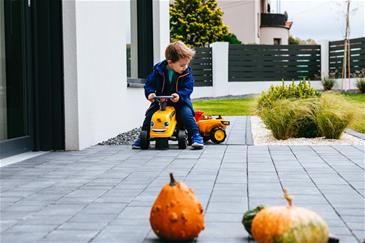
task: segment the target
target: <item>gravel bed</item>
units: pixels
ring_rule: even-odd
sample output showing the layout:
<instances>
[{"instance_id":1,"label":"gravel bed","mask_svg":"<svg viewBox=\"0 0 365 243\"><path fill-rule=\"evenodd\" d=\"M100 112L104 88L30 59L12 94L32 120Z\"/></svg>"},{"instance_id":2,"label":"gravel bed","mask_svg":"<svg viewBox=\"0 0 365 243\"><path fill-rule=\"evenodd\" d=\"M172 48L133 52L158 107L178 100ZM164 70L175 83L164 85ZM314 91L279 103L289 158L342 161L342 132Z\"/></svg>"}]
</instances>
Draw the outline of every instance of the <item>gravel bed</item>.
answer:
<instances>
[{"instance_id":1,"label":"gravel bed","mask_svg":"<svg viewBox=\"0 0 365 243\"><path fill-rule=\"evenodd\" d=\"M141 130L141 126L140 128L135 128L129 131L122 133L121 133L115 137L109 139L98 144L101 145L131 145L134 141L139 135Z\"/></svg>"},{"instance_id":2,"label":"gravel bed","mask_svg":"<svg viewBox=\"0 0 365 243\"><path fill-rule=\"evenodd\" d=\"M285 140L278 140L274 138L270 130L266 128L265 124L262 121L258 116L252 116L251 118L252 136L253 134L254 145L364 145L365 143L364 141L358 138L353 136L346 133L343 133L340 139L325 139L324 137L312 138L292 138Z\"/></svg>"}]
</instances>

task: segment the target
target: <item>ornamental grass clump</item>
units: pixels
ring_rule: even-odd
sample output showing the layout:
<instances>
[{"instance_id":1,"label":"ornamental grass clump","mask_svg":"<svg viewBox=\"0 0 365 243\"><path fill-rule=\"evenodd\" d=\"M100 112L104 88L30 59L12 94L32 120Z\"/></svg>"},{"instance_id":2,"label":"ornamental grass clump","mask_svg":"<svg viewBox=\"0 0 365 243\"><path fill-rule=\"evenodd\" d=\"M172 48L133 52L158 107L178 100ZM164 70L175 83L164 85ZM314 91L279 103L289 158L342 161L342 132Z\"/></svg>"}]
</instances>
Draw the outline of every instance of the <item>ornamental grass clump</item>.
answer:
<instances>
[{"instance_id":1,"label":"ornamental grass clump","mask_svg":"<svg viewBox=\"0 0 365 243\"><path fill-rule=\"evenodd\" d=\"M362 79L357 80L356 85L358 89L359 89L361 93L365 93L365 80L364 78L360 78Z\"/></svg>"},{"instance_id":2,"label":"ornamental grass clump","mask_svg":"<svg viewBox=\"0 0 365 243\"><path fill-rule=\"evenodd\" d=\"M326 91L331 90L332 90L333 86L334 88L335 80L333 79L331 79L327 77L325 77L321 82L324 90Z\"/></svg>"},{"instance_id":3,"label":"ornamental grass clump","mask_svg":"<svg viewBox=\"0 0 365 243\"><path fill-rule=\"evenodd\" d=\"M354 116L354 111L346 101L339 95L332 93L324 93L321 97L317 97L298 99L293 98L287 99L279 99L270 103L270 106L263 106L258 112L266 127L272 131L273 136L277 139L283 139L305 137L305 138L322 137L330 139L338 139L341 135L346 127L350 124Z\"/></svg>"},{"instance_id":4,"label":"ornamental grass clump","mask_svg":"<svg viewBox=\"0 0 365 243\"><path fill-rule=\"evenodd\" d=\"M322 136L329 139L339 139L341 135L346 128L352 121L354 117L354 112L351 107L341 96L333 94L326 94L321 97L318 107L316 108L315 117L319 133Z\"/></svg>"},{"instance_id":5,"label":"ornamental grass clump","mask_svg":"<svg viewBox=\"0 0 365 243\"><path fill-rule=\"evenodd\" d=\"M294 100L296 99L284 99L273 102L272 107L270 108L263 108L261 113L261 117L266 126L272 131L273 136L277 139L284 139L302 137L314 137L318 136L317 126L316 126L314 113L315 109L315 105L319 102L317 100L312 98L313 99Z\"/></svg>"}]
</instances>

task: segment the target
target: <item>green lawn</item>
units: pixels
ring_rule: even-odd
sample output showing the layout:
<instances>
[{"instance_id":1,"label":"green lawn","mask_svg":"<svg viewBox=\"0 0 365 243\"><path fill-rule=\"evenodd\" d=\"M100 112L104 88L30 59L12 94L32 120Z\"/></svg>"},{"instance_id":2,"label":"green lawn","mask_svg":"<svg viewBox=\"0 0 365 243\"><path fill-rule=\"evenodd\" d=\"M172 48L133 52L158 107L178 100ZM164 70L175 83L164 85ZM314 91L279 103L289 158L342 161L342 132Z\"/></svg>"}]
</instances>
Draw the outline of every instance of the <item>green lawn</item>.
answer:
<instances>
[{"instance_id":1,"label":"green lawn","mask_svg":"<svg viewBox=\"0 0 365 243\"><path fill-rule=\"evenodd\" d=\"M220 99L206 100L200 100L192 102L195 110L200 110L205 112L205 115L215 115L232 116L251 115L255 115L256 98L254 96L249 98ZM355 130L360 132L365 133L365 94L343 94L346 100L354 104L354 109L356 109L359 115L355 118L354 122L350 127Z\"/></svg>"},{"instance_id":2,"label":"green lawn","mask_svg":"<svg viewBox=\"0 0 365 243\"><path fill-rule=\"evenodd\" d=\"M256 98L252 97L248 98L243 98L225 99L203 100L193 101L194 110L199 110L204 111L204 115L217 115L232 116L253 115L255 114Z\"/></svg>"},{"instance_id":3,"label":"green lawn","mask_svg":"<svg viewBox=\"0 0 365 243\"><path fill-rule=\"evenodd\" d=\"M353 124L350 125L351 128L359 132L364 133L365 133L365 94L343 94L346 100L353 104L354 104L354 109L356 109L356 114L357 114L353 123Z\"/></svg>"}]
</instances>

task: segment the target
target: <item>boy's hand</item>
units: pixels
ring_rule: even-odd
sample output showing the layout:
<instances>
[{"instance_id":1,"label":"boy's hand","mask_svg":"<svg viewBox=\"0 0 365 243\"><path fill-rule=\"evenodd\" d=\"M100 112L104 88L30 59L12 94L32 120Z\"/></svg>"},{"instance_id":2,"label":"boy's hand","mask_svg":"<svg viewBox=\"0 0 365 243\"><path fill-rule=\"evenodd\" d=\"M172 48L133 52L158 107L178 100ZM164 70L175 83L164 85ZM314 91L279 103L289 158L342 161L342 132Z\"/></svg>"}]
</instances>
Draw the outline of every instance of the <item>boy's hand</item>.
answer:
<instances>
[{"instance_id":1,"label":"boy's hand","mask_svg":"<svg viewBox=\"0 0 365 243\"><path fill-rule=\"evenodd\" d=\"M148 96L148 100L151 102L153 102L155 97L156 97L156 94L154 93L150 93Z\"/></svg>"},{"instance_id":2,"label":"boy's hand","mask_svg":"<svg viewBox=\"0 0 365 243\"><path fill-rule=\"evenodd\" d=\"M174 102L175 103L179 101L179 95L177 93L173 93L172 96L175 98L171 99L173 103Z\"/></svg>"}]
</instances>

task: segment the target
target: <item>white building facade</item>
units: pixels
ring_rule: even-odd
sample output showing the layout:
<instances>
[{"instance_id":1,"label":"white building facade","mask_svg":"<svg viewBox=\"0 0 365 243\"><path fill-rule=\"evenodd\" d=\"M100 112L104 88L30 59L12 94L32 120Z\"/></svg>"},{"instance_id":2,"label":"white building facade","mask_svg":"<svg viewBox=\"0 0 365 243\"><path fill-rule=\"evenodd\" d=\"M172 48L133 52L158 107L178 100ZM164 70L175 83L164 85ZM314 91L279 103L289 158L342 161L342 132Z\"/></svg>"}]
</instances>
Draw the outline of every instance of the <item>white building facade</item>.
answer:
<instances>
[{"instance_id":1,"label":"white building facade","mask_svg":"<svg viewBox=\"0 0 365 243\"><path fill-rule=\"evenodd\" d=\"M127 66L127 45L134 47L133 78L145 78L145 76L138 76L138 67L142 61L137 59L144 55L138 55L138 33L145 30L138 29L137 22L139 12L137 8L141 1L134 0L128 1L64 1L63 14L64 43L65 99L65 150L72 150L82 149L141 125L144 117L144 112L148 106L142 89L128 87ZM145 9L141 11L151 11L153 23L152 27L153 39L151 45L153 56L152 64L163 59L163 52L169 41L169 6L167 0L152 1L152 9Z\"/></svg>"},{"instance_id":2,"label":"white building facade","mask_svg":"<svg viewBox=\"0 0 365 243\"><path fill-rule=\"evenodd\" d=\"M292 22L288 21L286 14L276 13L271 13L269 0L218 0L218 6L224 11L223 20L224 24L229 25L230 32L234 33L243 44L288 44L289 32Z\"/></svg>"},{"instance_id":3,"label":"white building facade","mask_svg":"<svg viewBox=\"0 0 365 243\"><path fill-rule=\"evenodd\" d=\"M1 124L0 139L1 149L0 158L31 150L80 150L98 143L141 125L149 102L144 98L144 89L128 87L130 82L143 80L152 69L154 63L163 59L165 48L169 42L169 0L156 0L152 1L138 0L100 1L70 0L58 0L50 1L41 6L27 0L6 0L0 4L0 22L1 86ZM19 96L21 103L11 100L15 96ZM14 66L15 62L24 63L24 66ZM15 25L15 20L19 20L19 25Z\"/></svg>"}]
</instances>

